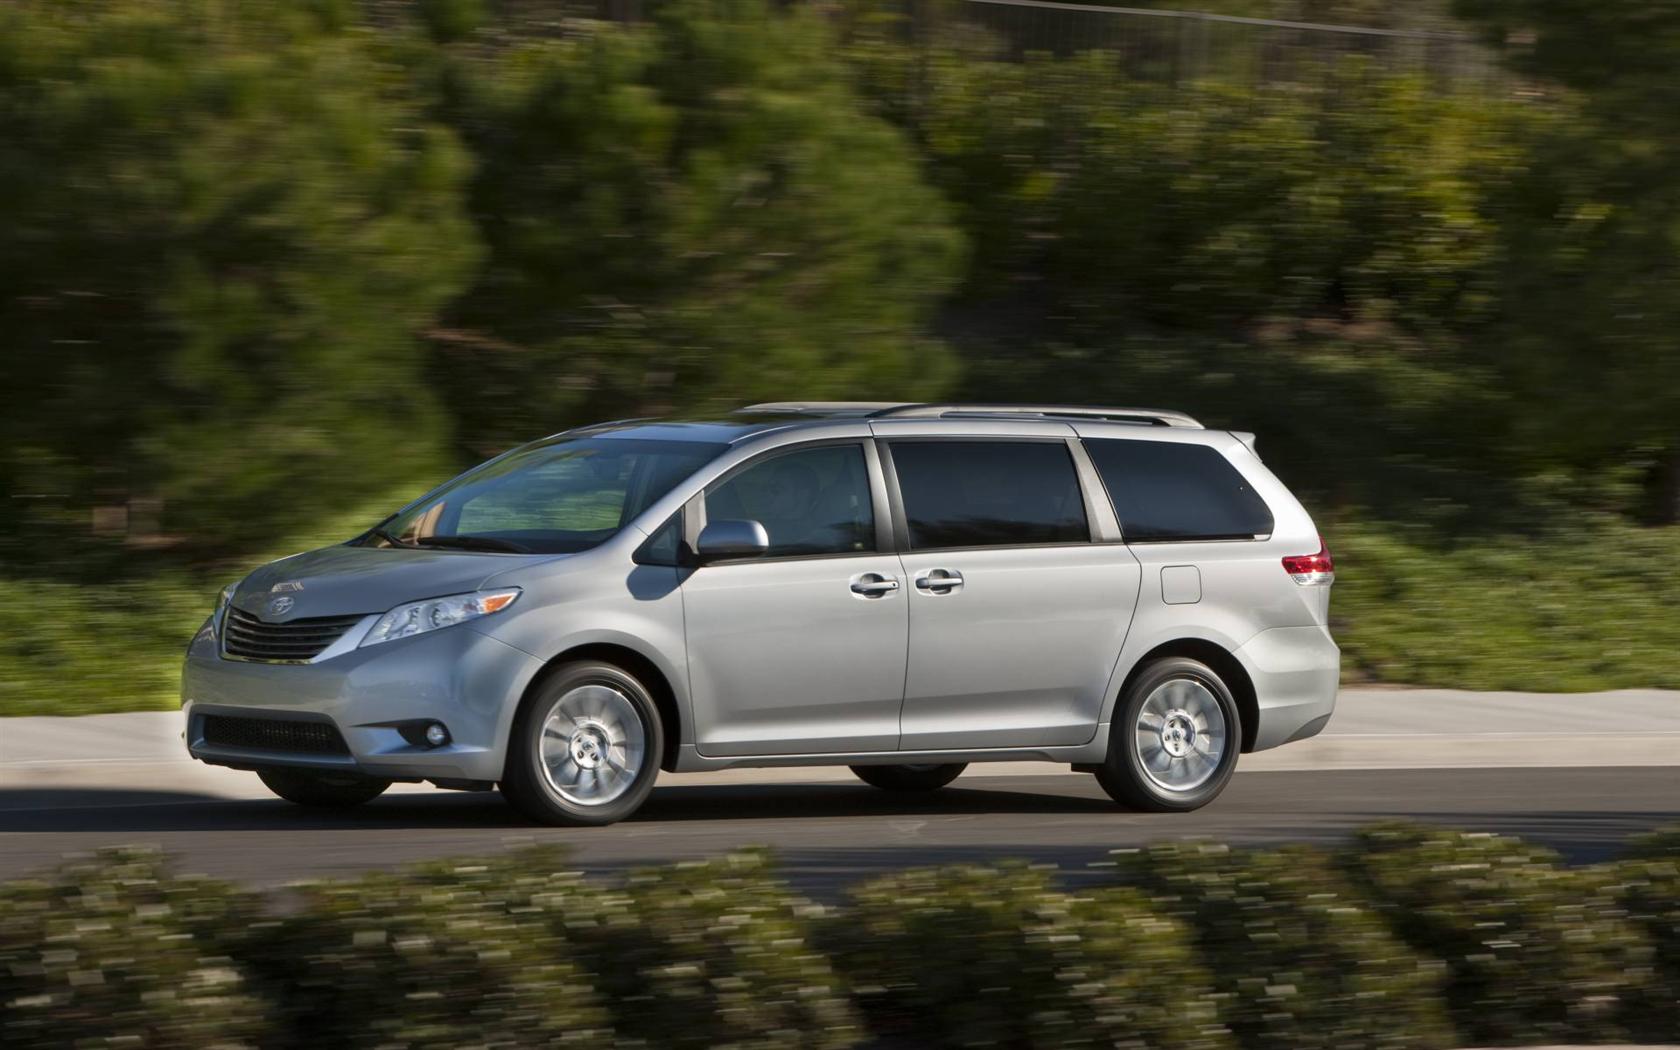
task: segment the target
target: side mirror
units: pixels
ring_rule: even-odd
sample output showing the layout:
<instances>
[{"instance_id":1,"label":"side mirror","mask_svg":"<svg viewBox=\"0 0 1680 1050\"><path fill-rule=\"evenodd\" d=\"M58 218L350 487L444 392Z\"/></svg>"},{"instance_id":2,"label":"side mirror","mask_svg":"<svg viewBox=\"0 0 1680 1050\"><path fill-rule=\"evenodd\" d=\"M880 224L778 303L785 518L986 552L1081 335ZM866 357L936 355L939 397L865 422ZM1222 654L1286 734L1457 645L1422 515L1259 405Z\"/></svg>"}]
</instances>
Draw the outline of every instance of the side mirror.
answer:
<instances>
[{"instance_id":1,"label":"side mirror","mask_svg":"<svg viewBox=\"0 0 1680 1050\"><path fill-rule=\"evenodd\" d=\"M697 541L697 555L702 563L727 558L762 556L769 549L769 539L763 524L753 520L716 520L708 523L702 530Z\"/></svg>"}]
</instances>

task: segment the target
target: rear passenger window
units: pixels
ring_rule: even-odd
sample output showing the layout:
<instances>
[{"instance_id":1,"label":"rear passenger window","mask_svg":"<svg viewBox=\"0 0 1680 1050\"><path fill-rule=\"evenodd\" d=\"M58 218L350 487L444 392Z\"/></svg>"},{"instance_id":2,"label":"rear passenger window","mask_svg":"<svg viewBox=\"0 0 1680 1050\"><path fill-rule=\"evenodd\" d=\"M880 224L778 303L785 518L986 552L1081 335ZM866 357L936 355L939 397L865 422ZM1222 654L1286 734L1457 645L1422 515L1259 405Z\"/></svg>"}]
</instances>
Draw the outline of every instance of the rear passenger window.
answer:
<instances>
[{"instance_id":1,"label":"rear passenger window","mask_svg":"<svg viewBox=\"0 0 1680 1050\"><path fill-rule=\"evenodd\" d=\"M944 441L891 442L890 447L909 526L911 548L922 549L1088 542L1090 534L1073 460L1064 442Z\"/></svg>"},{"instance_id":2,"label":"rear passenger window","mask_svg":"<svg viewBox=\"0 0 1680 1050\"><path fill-rule=\"evenodd\" d=\"M1084 443L1107 489L1127 542L1229 539L1248 539L1270 535L1275 523L1267 505L1229 461L1215 449L1202 445L1126 439L1087 439Z\"/></svg>"}]
</instances>

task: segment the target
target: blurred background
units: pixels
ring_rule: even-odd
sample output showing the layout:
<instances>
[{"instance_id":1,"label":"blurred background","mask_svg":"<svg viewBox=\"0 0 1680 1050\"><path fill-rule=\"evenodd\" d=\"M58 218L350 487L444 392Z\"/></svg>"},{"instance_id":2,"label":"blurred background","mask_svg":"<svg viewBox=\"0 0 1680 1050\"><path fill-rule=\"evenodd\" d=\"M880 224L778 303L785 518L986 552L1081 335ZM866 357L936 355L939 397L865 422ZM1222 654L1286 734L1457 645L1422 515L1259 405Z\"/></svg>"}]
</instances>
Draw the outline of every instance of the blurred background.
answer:
<instances>
[{"instance_id":1,"label":"blurred background","mask_svg":"<svg viewBox=\"0 0 1680 1050\"><path fill-rule=\"evenodd\" d=\"M713 412L772 398L971 399L1162 405L1258 435L1262 457L1313 509L1337 557L1336 627L1349 680L1546 691L1680 684L1680 4L1542 0L1194 0L1195 12L1004 0L10 0L0 23L0 716L173 707L180 651L223 584L271 558L350 537L438 481L505 448L588 420Z\"/></svg>"}]
</instances>

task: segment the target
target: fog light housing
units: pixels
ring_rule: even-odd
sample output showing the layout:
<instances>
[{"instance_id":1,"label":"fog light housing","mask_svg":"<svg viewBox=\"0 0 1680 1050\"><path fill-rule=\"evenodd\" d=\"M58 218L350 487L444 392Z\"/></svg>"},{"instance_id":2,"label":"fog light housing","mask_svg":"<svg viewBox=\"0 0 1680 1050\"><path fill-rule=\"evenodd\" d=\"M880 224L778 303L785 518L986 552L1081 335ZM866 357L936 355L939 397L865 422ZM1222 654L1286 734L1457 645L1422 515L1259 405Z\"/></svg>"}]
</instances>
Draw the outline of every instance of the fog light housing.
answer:
<instances>
[{"instance_id":1,"label":"fog light housing","mask_svg":"<svg viewBox=\"0 0 1680 1050\"><path fill-rule=\"evenodd\" d=\"M359 728L377 728L392 729L399 733L403 741L411 747L433 749L452 743L452 736L445 724L434 719L417 718L385 722L369 723Z\"/></svg>"}]
</instances>

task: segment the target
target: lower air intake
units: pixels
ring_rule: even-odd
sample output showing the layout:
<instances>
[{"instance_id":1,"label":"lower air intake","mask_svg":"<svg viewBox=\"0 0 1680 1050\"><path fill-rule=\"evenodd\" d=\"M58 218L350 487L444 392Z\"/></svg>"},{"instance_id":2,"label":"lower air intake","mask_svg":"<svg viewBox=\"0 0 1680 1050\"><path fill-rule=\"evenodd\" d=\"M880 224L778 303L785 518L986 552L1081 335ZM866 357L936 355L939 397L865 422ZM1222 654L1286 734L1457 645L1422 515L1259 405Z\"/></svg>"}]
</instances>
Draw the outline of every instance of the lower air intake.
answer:
<instances>
[{"instance_id":1,"label":"lower air intake","mask_svg":"<svg viewBox=\"0 0 1680 1050\"><path fill-rule=\"evenodd\" d=\"M205 715L202 724L202 738L206 744L262 751L347 756L351 753L336 726L325 722L288 720L218 715Z\"/></svg>"}]
</instances>

